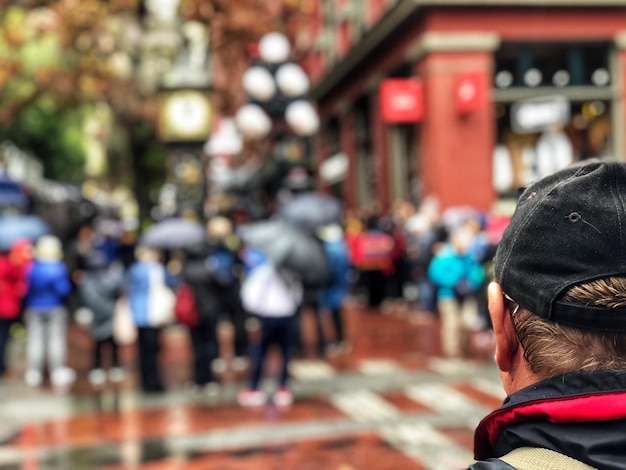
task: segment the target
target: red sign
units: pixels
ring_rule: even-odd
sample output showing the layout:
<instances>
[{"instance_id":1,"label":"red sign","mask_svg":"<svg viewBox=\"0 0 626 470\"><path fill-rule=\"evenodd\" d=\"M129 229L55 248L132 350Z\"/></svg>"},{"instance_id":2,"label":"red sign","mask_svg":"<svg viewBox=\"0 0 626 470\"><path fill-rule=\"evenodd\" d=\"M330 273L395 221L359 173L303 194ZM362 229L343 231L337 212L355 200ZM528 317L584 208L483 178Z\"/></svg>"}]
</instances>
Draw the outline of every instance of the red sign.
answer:
<instances>
[{"instance_id":1,"label":"red sign","mask_svg":"<svg viewBox=\"0 0 626 470\"><path fill-rule=\"evenodd\" d=\"M382 120L387 123L413 123L422 120L424 116L424 101L423 84L420 79L412 78L392 78L383 80L380 86L380 100Z\"/></svg>"},{"instance_id":2,"label":"red sign","mask_svg":"<svg viewBox=\"0 0 626 470\"><path fill-rule=\"evenodd\" d=\"M486 99L486 87L484 82L485 78L483 73L478 71L473 71L462 74L457 80L455 90L455 96L457 111L461 114L467 114L477 110L482 106Z\"/></svg>"}]
</instances>

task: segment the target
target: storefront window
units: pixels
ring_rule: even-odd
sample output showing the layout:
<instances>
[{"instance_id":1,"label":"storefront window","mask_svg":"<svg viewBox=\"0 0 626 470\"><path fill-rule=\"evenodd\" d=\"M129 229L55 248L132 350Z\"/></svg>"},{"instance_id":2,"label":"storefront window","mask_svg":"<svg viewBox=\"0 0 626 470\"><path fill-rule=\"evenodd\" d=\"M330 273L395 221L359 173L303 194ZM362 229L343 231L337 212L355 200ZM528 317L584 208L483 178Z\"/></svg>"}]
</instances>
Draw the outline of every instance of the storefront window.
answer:
<instances>
[{"instance_id":1,"label":"storefront window","mask_svg":"<svg viewBox=\"0 0 626 470\"><path fill-rule=\"evenodd\" d=\"M515 196L519 188L577 161L597 157L613 155L611 118L612 104L611 77L609 63L609 48L608 44L574 45L556 44L552 45L506 44L496 55L496 69L494 75L494 92L498 139L493 158L493 184L499 196Z\"/></svg>"}]
</instances>

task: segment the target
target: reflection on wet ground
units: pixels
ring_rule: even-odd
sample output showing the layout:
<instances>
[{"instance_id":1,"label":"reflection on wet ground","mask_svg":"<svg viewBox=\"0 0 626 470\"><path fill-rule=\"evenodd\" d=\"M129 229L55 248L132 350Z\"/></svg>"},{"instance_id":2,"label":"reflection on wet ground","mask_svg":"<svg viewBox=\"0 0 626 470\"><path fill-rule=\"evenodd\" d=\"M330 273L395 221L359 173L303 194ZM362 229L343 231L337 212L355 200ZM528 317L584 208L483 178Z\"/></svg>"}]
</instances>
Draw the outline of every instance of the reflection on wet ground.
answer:
<instances>
[{"instance_id":1,"label":"reflection on wet ground","mask_svg":"<svg viewBox=\"0 0 626 470\"><path fill-rule=\"evenodd\" d=\"M445 361L439 357L437 319L404 308L385 314L366 310L355 303L347 310L347 328L352 350L322 360L307 353L292 365L294 404L286 409L270 405L257 409L243 409L236 404L236 395L247 374L227 368L221 375L222 388L214 395L191 393L184 387L189 376L187 332L176 326L167 331L162 360L167 394L143 394L137 391L133 347L123 350L124 363L130 373L121 384L108 384L95 391L87 381L91 346L86 333L74 324L70 335L71 365L79 371L79 379L67 393L54 391L47 385L40 389L27 388L21 381L20 345L14 345L12 374L0 384L0 469L223 469L227 470L250 469L457 469L471 462L473 427L488 411L500 405L503 396L496 371L489 359L489 353L471 360ZM314 326L311 318L303 317L304 341L314 351ZM276 352L265 373L272 376L278 366ZM222 340L228 344L228 330L222 330ZM266 381L263 387L272 388L272 381Z\"/></svg>"}]
</instances>

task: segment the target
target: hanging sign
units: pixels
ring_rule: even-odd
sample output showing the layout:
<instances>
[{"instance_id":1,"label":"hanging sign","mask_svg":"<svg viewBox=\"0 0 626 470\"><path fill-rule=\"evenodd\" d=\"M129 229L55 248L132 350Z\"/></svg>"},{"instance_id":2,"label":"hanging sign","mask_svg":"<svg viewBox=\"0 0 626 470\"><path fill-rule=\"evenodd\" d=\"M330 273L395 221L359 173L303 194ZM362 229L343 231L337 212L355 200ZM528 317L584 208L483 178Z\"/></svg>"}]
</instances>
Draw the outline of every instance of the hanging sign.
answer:
<instances>
[{"instance_id":1,"label":"hanging sign","mask_svg":"<svg viewBox=\"0 0 626 470\"><path fill-rule=\"evenodd\" d=\"M467 72L461 75L456 82L455 93L456 106L457 110L460 114L468 114L479 109L483 106L486 100L486 90L483 73L479 71Z\"/></svg>"},{"instance_id":2,"label":"hanging sign","mask_svg":"<svg viewBox=\"0 0 626 470\"><path fill-rule=\"evenodd\" d=\"M424 101L423 84L421 80L416 78L390 78L382 81L379 92L380 94L380 102L382 121L388 123L413 123L421 121L424 116Z\"/></svg>"}]
</instances>

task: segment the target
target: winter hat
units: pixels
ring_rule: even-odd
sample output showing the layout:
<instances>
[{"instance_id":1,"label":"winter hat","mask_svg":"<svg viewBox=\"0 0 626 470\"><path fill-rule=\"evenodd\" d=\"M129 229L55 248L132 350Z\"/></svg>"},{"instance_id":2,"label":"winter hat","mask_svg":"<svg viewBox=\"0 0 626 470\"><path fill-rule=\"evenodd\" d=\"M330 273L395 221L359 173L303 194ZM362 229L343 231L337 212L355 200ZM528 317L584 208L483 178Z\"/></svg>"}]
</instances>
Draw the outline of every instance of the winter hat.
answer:
<instances>
[{"instance_id":1,"label":"winter hat","mask_svg":"<svg viewBox=\"0 0 626 470\"><path fill-rule=\"evenodd\" d=\"M504 292L522 307L546 319L577 328L599 330L626 331L626 308L610 308L598 306L571 304L558 299L571 286L609 276L626 275L626 164L617 161L594 159L566 168L531 185L521 194L515 211L498 247L495 259L495 275Z\"/></svg>"},{"instance_id":2,"label":"winter hat","mask_svg":"<svg viewBox=\"0 0 626 470\"><path fill-rule=\"evenodd\" d=\"M63 255L61 243L57 237L52 235L45 235L38 239L35 248L35 258L41 261L58 261L62 259Z\"/></svg>"}]
</instances>

